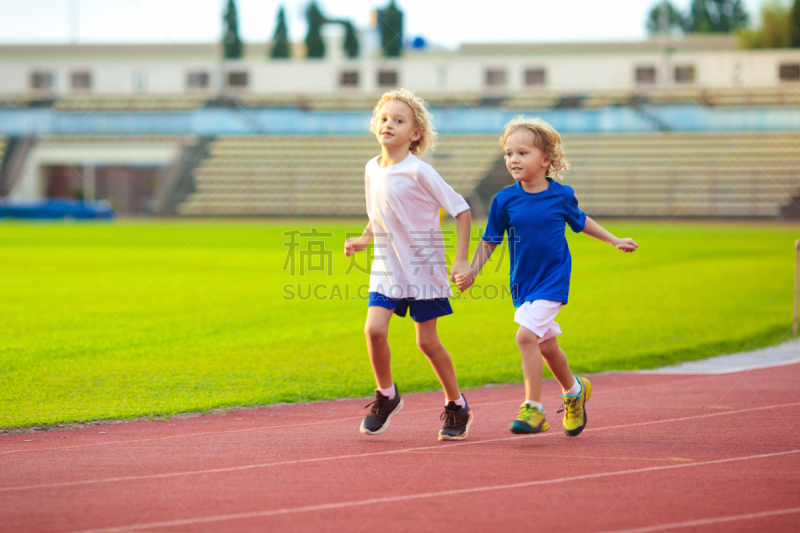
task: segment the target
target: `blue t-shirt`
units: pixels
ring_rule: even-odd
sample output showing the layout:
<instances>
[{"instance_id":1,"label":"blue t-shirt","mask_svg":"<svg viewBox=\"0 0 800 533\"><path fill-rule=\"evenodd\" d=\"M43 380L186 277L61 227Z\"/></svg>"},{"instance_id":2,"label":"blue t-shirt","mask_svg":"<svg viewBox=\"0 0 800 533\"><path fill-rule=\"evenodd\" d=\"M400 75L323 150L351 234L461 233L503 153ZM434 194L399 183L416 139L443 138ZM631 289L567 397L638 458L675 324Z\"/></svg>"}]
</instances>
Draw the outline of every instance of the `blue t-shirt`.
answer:
<instances>
[{"instance_id":1,"label":"blue t-shirt","mask_svg":"<svg viewBox=\"0 0 800 533\"><path fill-rule=\"evenodd\" d=\"M514 306L519 307L525 302L541 299L567 303L568 299L571 270L571 256L565 236L565 222L576 232L583 231L587 215L578 208L578 202L571 187L562 185L548 177L549 188L539 193L529 193L523 190L519 182L498 192L492 203L486 230L482 238L489 243L499 244L503 243L504 233L508 233L510 258L510 283Z\"/></svg>"}]
</instances>

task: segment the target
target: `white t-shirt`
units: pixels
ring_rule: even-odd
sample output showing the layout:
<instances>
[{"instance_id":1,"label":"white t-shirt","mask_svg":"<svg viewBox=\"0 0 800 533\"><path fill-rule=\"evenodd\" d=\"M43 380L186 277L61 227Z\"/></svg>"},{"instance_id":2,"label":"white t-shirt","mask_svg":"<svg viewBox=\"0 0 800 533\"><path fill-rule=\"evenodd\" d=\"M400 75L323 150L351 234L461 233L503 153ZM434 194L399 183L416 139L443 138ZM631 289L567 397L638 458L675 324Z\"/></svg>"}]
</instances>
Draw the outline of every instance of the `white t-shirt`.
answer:
<instances>
[{"instance_id":1,"label":"white t-shirt","mask_svg":"<svg viewBox=\"0 0 800 533\"><path fill-rule=\"evenodd\" d=\"M398 164L383 169L377 164L378 155L366 164L365 181L366 205L374 236L374 257L370 278L369 292L377 292L391 298L414 298L419 300L449 297L453 295L448 282L446 253L455 254L456 237L455 232L443 234L439 222L439 207L443 208L454 217L469 208L464 198L453 190L431 166L409 152L408 157Z\"/></svg>"}]
</instances>

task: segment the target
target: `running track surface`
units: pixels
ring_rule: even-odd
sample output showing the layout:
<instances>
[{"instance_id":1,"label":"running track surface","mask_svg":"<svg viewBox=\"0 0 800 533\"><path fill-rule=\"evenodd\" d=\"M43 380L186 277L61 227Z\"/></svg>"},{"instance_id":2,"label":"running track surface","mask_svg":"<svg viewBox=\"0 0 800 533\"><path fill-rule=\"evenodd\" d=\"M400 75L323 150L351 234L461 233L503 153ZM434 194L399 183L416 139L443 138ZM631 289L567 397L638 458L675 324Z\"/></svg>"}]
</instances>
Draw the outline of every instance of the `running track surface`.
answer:
<instances>
[{"instance_id":1,"label":"running track surface","mask_svg":"<svg viewBox=\"0 0 800 533\"><path fill-rule=\"evenodd\" d=\"M196 418L95 426L91 428L0 436L0 531L105 531L211 532L508 531L613 532L624 531L800 531L800 364L725 375L684 375L602 374L591 377L593 392L587 405L588 427L578 438L566 438L560 430L560 391L552 380L544 383L543 398L552 429L541 435L515 436L506 430L522 399L521 384L466 392L475 417L468 440L458 443L436 441L442 402L441 394L405 395L405 407L383 435L368 437L357 432L367 399L272 407Z\"/></svg>"}]
</instances>

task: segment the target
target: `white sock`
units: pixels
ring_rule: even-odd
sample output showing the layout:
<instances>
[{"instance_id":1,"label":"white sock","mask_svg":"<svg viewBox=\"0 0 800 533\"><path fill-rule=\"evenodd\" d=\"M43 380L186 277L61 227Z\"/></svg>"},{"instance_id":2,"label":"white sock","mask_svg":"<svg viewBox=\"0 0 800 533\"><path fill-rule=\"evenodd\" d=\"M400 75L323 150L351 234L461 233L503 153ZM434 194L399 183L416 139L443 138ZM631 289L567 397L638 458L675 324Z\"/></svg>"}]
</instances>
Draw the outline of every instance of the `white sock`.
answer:
<instances>
[{"instance_id":1,"label":"white sock","mask_svg":"<svg viewBox=\"0 0 800 533\"><path fill-rule=\"evenodd\" d=\"M575 397L580 395L582 388L579 380L575 377L573 387L567 391L563 391L563 396Z\"/></svg>"},{"instance_id":2,"label":"white sock","mask_svg":"<svg viewBox=\"0 0 800 533\"><path fill-rule=\"evenodd\" d=\"M531 400L529 400L523 403L527 404L532 405L543 411L543 405L542 403Z\"/></svg>"},{"instance_id":3,"label":"white sock","mask_svg":"<svg viewBox=\"0 0 800 533\"><path fill-rule=\"evenodd\" d=\"M385 389L377 388L376 390L380 392L383 395L389 398L390 400L395 398L396 394L396 388L394 383L390 388Z\"/></svg>"},{"instance_id":4,"label":"white sock","mask_svg":"<svg viewBox=\"0 0 800 533\"><path fill-rule=\"evenodd\" d=\"M463 395L464 394L460 395L459 399L455 401L456 404L462 407L466 407L466 402Z\"/></svg>"}]
</instances>

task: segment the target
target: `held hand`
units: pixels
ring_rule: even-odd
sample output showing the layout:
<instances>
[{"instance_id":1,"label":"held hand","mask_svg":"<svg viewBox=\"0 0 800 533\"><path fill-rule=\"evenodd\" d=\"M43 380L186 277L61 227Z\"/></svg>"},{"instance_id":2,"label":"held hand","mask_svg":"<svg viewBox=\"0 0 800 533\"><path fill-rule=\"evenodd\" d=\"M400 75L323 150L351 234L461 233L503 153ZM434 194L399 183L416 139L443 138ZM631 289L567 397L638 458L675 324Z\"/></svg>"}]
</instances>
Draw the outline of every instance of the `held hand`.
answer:
<instances>
[{"instance_id":1,"label":"held hand","mask_svg":"<svg viewBox=\"0 0 800 533\"><path fill-rule=\"evenodd\" d=\"M466 260L456 260L453 265L450 276L450 281L451 281L459 285L459 290L465 290L461 287L465 282L470 272L470 263Z\"/></svg>"},{"instance_id":2,"label":"held hand","mask_svg":"<svg viewBox=\"0 0 800 533\"><path fill-rule=\"evenodd\" d=\"M627 253L630 253L638 249L638 244L634 240L629 238L619 239L613 244L616 248L621 250Z\"/></svg>"},{"instance_id":3,"label":"held hand","mask_svg":"<svg viewBox=\"0 0 800 533\"><path fill-rule=\"evenodd\" d=\"M465 275L459 274L455 276L455 282L461 292L463 292L470 288L475 282L475 272L471 271Z\"/></svg>"}]
</instances>

